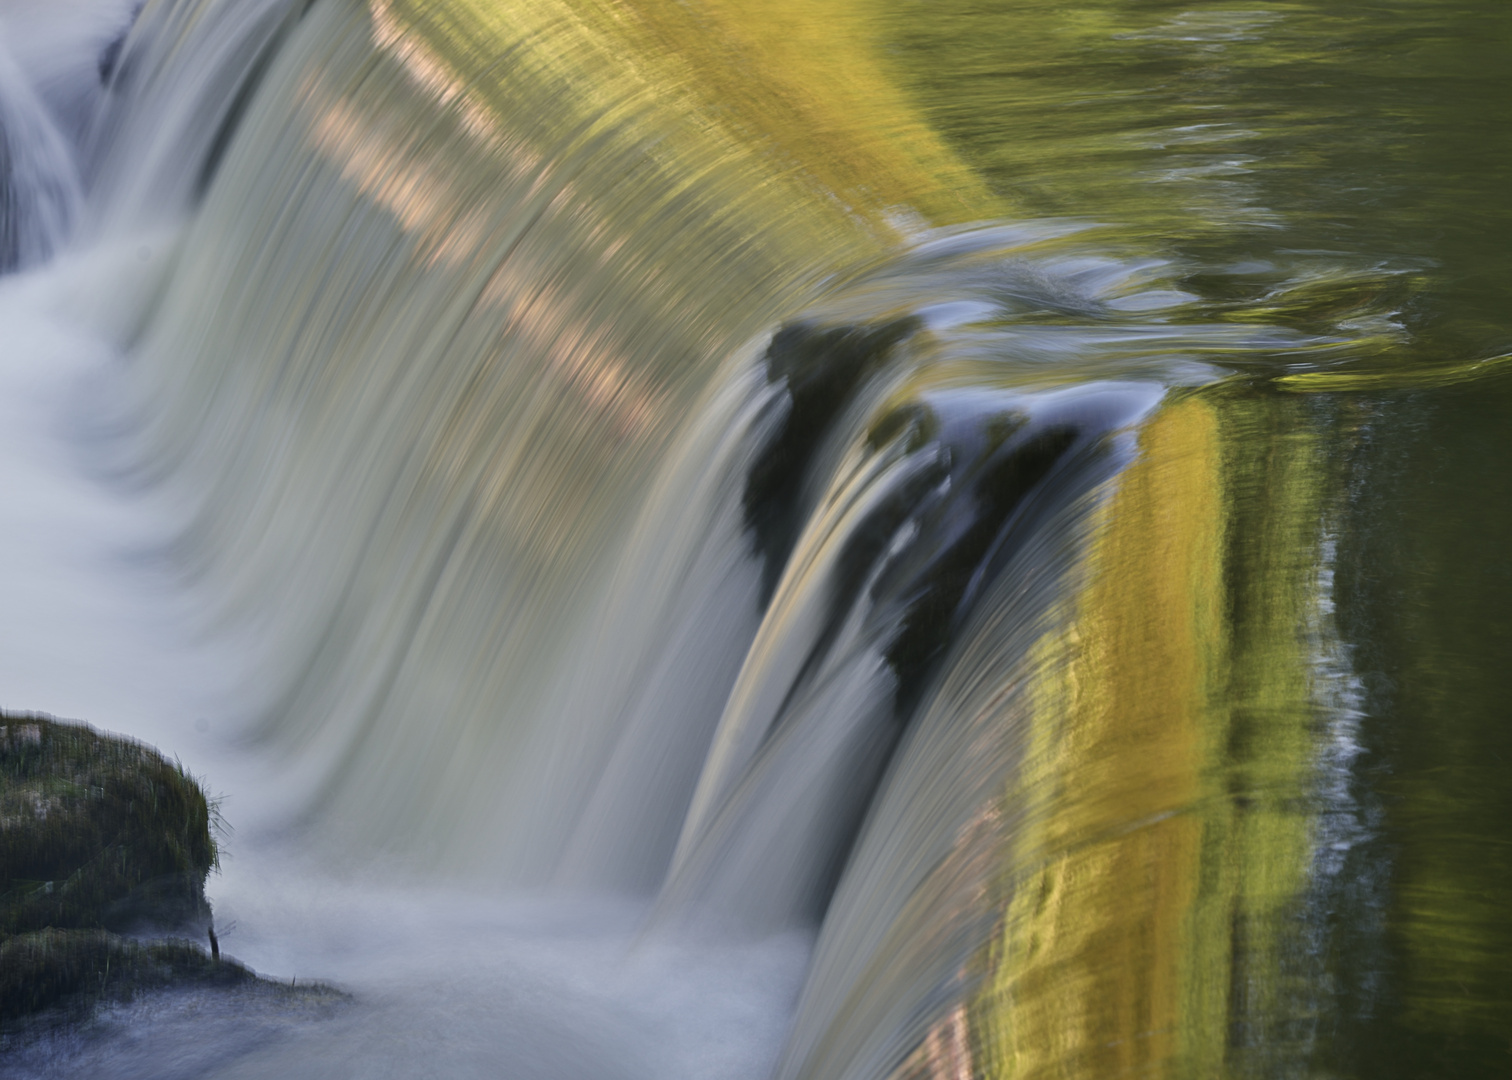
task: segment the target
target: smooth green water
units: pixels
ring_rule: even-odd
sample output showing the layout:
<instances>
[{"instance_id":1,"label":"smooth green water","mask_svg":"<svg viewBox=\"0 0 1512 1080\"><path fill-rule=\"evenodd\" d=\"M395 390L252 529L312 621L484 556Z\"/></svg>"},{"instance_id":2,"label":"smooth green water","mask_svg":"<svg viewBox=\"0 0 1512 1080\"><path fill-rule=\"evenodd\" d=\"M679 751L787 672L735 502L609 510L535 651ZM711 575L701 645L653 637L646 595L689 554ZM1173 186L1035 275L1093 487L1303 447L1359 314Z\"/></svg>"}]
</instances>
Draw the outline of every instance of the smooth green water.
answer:
<instances>
[{"instance_id":1,"label":"smooth green water","mask_svg":"<svg viewBox=\"0 0 1512 1080\"><path fill-rule=\"evenodd\" d=\"M1338 1036L1339 1057L1356 1059L1360 1076L1495 1076L1512 1067L1512 928L1507 916L1512 889L1512 672L1506 660L1512 653L1512 478L1507 471L1512 385L1504 379L1471 387L1353 398L1346 402L1352 486L1340 555L1341 630L1358 647L1353 660L1364 681L1362 747L1354 772L1356 794L1375 831L1353 860L1350 886L1338 905L1339 963L1344 1017Z\"/></svg>"},{"instance_id":2,"label":"smooth green water","mask_svg":"<svg viewBox=\"0 0 1512 1080\"><path fill-rule=\"evenodd\" d=\"M1313 332L1373 333L1382 365L1414 365L1499 354L1510 348L1505 308L1512 271L1512 202L1504 193L1512 167L1512 18L1499 2L1243 3L939 3L910 0L887 7L888 55L899 77L950 145L981 171L990 187L1023 215L1072 215L1108 224L1112 241L1178 260L1188 288L1205 300L1194 316L1280 322Z\"/></svg>"}]
</instances>

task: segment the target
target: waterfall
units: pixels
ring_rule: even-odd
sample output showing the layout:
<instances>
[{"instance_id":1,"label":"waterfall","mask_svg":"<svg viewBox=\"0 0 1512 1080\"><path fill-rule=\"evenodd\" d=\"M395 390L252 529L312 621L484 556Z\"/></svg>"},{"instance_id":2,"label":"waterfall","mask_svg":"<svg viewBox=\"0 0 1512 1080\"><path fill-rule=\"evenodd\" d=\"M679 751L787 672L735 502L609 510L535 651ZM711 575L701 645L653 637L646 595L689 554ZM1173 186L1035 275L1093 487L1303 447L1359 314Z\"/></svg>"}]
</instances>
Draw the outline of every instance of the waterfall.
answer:
<instances>
[{"instance_id":1,"label":"waterfall","mask_svg":"<svg viewBox=\"0 0 1512 1080\"><path fill-rule=\"evenodd\" d=\"M1079 217L1014 215L901 96L859 34L820 66L729 6L546 0L150 0L91 38L98 84L53 95L88 113L75 126L0 45L0 267L82 299L111 371L74 408L101 481L150 505L190 637L238 658L213 720L271 784L245 818L253 856L486 896L589 911L599 902L631 952L714 942L755 969L799 951L801 979L772 976L759 1066L786 1080L1068 1075L1301 1069L1326 1058L1328 952L1331 882L1372 835L1353 787L1362 696L1332 579L1361 485L1334 467L1381 429L1344 399L1354 386L1416 385L1378 359L1399 328L1372 306L1406 270L1233 260L1212 271ZM522 1011L507 1047L556 1045ZM1495 377L1499 355L1456 370L1452 381Z\"/></svg>"},{"instance_id":2,"label":"waterfall","mask_svg":"<svg viewBox=\"0 0 1512 1080\"><path fill-rule=\"evenodd\" d=\"M92 191L90 231L139 230L176 222L192 198L201 193L213 174L233 130L282 37L307 5L291 0L186 4L148 0L139 4L131 26L101 51L98 68L104 99L95 110L82 142Z\"/></svg>"},{"instance_id":3,"label":"waterfall","mask_svg":"<svg viewBox=\"0 0 1512 1080\"><path fill-rule=\"evenodd\" d=\"M747 447L725 433L755 406L750 359L739 352L782 301L762 292L782 257L777 236L744 235L743 206L716 199L729 179L673 175L644 149L651 139L675 145L660 116L575 116L556 76L520 55L488 90L519 105L487 113L460 89L436 106L429 80L447 78L442 61L388 27L386 10L318 5L277 61L188 234L158 316L140 344L143 467L189 494L182 557L221 597L218 619L261 651L255 722L310 775L310 796L364 835L529 882L552 878L584 812L628 822L596 778L645 753L671 769L670 746L696 770L708 714L724 693L756 615L732 508ZM637 710L668 710L652 688L689 672L708 689L677 705L685 727L660 719L649 743L621 737ZM669 805L622 843L660 850L686 779L668 780ZM469 822L497 836L482 861ZM649 281L622 272L640 262L659 266ZM691 596L688 574L700 575L710 593ZM739 300L695 283L728 282ZM649 579L679 583L648 595ZM639 800L643 776L623 796Z\"/></svg>"},{"instance_id":4,"label":"waterfall","mask_svg":"<svg viewBox=\"0 0 1512 1080\"><path fill-rule=\"evenodd\" d=\"M0 271L35 265L48 258L67 237L80 208L81 192L77 166L70 148L26 76L18 68L5 37L0 37Z\"/></svg>"}]
</instances>

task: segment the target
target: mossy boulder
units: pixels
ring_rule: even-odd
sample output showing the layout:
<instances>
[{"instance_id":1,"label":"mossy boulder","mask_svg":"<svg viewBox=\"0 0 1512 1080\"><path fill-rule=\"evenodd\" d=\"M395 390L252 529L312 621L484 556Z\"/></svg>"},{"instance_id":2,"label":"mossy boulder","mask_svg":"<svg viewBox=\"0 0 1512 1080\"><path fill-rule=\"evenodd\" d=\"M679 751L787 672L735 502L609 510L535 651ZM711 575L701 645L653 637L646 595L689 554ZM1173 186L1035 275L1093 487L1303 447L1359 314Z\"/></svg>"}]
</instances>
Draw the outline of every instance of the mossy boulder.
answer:
<instances>
[{"instance_id":1,"label":"mossy boulder","mask_svg":"<svg viewBox=\"0 0 1512 1080\"><path fill-rule=\"evenodd\" d=\"M187 975L202 976L218 963L190 942L144 943L123 939L110 931L149 930L158 933L184 933L203 940L210 928L210 910L203 893L207 876L218 860L209 802L198 784L179 766L141 743L41 717L0 715L0 1020L8 1021L77 994L92 996ZM240 966L227 965L217 978L246 978Z\"/></svg>"},{"instance_id":2,"label":"mossy boulder","mask_svg":"<svg viewBox=\"0 0 1512 1080\"><path fill-rule=\"evenodd\" d=\"M197 936L209 923L209 910L203 891L206 877L218 860L208 800L193 778L150 747L122 738L103 735L85 726L39 718L0 716L0 937L45 928L126 930L133 923L152 923L164 929L194 927Z\"/></svg>"}]
</instances>

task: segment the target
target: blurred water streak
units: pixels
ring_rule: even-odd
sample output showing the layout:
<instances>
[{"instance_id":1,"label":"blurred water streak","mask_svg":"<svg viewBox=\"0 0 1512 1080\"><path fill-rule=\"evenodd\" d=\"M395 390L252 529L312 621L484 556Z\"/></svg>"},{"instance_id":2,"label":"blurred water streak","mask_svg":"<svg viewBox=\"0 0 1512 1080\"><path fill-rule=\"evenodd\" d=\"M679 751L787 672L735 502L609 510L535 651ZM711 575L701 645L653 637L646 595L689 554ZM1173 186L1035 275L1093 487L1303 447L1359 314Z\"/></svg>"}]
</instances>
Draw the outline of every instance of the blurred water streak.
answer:
<instances>
[{"instance_id":1,"label":"blurred water streak","mask_svg":"<svg viewBox=\"0 0 1512 1080\"><path fill-rule=\"evenodd\" d=\"M1495 2L1266 5L769 3L573 0L151 0L101 55L98 87L52 87L53 100L95 103L74 147L24 68L1 65L7 238L25 264L70 241L90 326L126 359L89 411L95 464L159 509L197 631L243 659L222 711L279 777L245 811L255 836L346 871L372 863L498 895L628 895L648 941L817 942L776 1074L783 1077L1494 1076L1512 1026L1512 833L1501 710L1509 639L1508 328L1508 14ZM299 1031L329 1057L383 1019ZM517 1015L505 1035L463 1069L533 1041ZM614 1069L650 1075L667 1060L641 1046ZM596 1067L544 1051L541 1076ZM301 1049L243 1069L314 1067Z\"/></svg>"}]
</instances>

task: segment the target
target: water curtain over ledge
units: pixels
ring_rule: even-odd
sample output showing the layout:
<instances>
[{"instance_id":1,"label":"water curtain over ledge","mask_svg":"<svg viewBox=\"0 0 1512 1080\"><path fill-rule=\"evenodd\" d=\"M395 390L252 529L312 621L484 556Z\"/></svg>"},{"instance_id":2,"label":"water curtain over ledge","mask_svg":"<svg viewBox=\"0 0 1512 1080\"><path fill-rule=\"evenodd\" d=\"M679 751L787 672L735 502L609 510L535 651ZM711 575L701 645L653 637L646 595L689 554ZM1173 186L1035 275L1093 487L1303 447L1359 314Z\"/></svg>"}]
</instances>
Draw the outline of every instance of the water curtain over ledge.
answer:
<instances>
[{"instance_id":1,"label":"water curtain over ledge","mask_svg":"<svg viewBox=\"0 0 1512 1080\"><path fill-rule=\"evenodd\" d=\"M949 5L929 13L846 0L748 10L723 2L149 2L107 76L109 98L83 158L84 235L159 237L168 257L130 341L130 400L110 403L138 481L177 500L176 565L210 603L203 622L255 659L240 709L249 739L288 763L287 817L334 860L374 857L503 889L632 893L652 905L646 935L818 935L779 1077L1415 1076L1438 1059L1483 1071L1512 1021L1512 946L1498 913L1510 889L1500 653L1507 644L1506 477L1486 464L1506 442L1508 328L1487 278L1505 283L1506 206L1486 194L1505 139L1451 183L1425 165L1438 143L1392 144L1375 188L1355 134L1429 130L1461 100L1453 58L1482 56L1471 34L1439 36L1407 65L1441 92L1378 100L1380 35L1307 2L1273 10ZM1327 79L1344 119L1294 97L1298 72ZM1423 4L1388 7L1401 33L1441 25ZM1444 206L1487 201L1469 226ZM1475 7L1491 42L1506 25Z\"/></svg>"}]
</instances>

